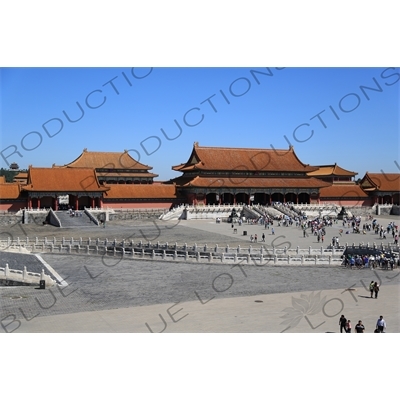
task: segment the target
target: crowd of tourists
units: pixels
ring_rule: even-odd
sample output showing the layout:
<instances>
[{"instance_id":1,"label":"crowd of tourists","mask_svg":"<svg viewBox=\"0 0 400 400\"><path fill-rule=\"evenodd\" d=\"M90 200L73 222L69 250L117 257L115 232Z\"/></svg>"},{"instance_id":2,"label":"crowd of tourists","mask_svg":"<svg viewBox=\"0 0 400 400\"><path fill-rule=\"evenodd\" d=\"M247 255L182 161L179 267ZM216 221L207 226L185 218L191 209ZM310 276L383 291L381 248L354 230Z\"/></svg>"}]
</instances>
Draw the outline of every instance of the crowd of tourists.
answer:
<instances>
[{"instance_id":1,"label":"crowd of tourists","mask_svg":"<svg viewBox=\"0 0 400 400\"><path fill-rule=\"evenodd\" d=\"M399 256L394 253L386 254L382 252L382 253L375 255L353 255L349 254L344 258L343 265L348 266L351 268L355 268L359 269L364 268L376 269L377 268L388 269L392 270L400 266Z\"/></svg>"},{"instance_id":2,"label":"crowd of tourists","mask_svg":"<svg viewBox=\"0 0 400 400\"><path fill-rule=\"evenodd\" d=\"M393 243L397 245L398 243L398 225L394 221L390 222L385 226L378 223L377 219L373 219L370 223L371 217L367 218L367 222L365 223L361 226L361 217L356 217L348 218L344 217L342 224L344 228L352 229L352 233L360 233L365 234L368 232L374 231L382 239L387 239L390 234L393 239ZM349 229L346 234L350 233ZM343 233L343 230L340 231Z\"/></svg>"}]
</instances>

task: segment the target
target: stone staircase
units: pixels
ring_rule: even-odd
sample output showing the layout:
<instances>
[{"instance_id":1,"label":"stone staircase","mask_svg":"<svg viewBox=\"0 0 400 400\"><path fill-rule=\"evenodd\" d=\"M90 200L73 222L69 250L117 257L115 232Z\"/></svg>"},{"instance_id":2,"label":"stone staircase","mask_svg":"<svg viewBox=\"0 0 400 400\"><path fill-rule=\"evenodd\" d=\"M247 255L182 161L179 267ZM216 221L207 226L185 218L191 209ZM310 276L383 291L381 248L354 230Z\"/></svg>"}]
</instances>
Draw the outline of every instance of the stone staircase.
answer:
<instances>
[{"instance_id":1,"label":"stone staircase","mask_svg":"<svg viewBox=\"0 0 400 400\"><path fill-rule=\"evenodd\" d=\"M61 228L77 227L90 226L95 224L93 222L84 211L77 211L75 216L71 217L69 211L55 211L54 213L58 218L61 224Z\"/></svg>"},{"instance_id":2,"label":"stone staircase","mask_svg":"<svg viewBox=\"0 0 400 400\"><path fill-rule=\"evenodd\" d=\"M284 214L279 210L274 208L275 207L267 207L263 205L258 205L257 207L259 212L266 215L272 219L283 218Z\"/></svg>"},{"instance_id":3,"label":"stone staircase","mask_svg":"<svg viewBox=\"0 0 400 400\"><path fill-rule=\"evenodd\" d=\"M228 218L234 208L238 215L242 211L243 206L239 205L207 205L203 206L197 205L196 206L190 205L180 205L171 210L163 214L158 218L165 221L172 220L176 220L180 219L184 220L201 219L205 219Z\"/></svg>"}]
</instances>

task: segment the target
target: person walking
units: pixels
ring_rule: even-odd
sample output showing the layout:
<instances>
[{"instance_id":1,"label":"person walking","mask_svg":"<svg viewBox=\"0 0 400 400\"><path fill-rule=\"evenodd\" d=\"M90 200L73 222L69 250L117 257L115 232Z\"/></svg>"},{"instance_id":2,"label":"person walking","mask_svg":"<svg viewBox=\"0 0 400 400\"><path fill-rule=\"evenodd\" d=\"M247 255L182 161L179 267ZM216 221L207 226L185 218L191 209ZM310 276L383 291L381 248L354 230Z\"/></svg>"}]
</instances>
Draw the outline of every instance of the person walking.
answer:
<instances>
[{"instance_id":1,"label":"person walking","mask_svg":"<svg viewBox=\"0 0 400 400\"><path fill-rule=\"evenodd\" d=\"M377 321L376 326L376 328L378 333L384 333L384 332L386 329L386 323L382 316L381 315Z\"/></svg>"},{"instance_id":2,"label":"person walking","mask_svg":"<svg viewBox=\"0 0 400 400\"><path fill-rule=\"evenodd\" d=\"M262 242L265 242L265 235L263 232L262 237Z\"/></svg>"},{"instance_id":3,"label":"person walking","mask_svg":"<svg viewBox=\"0 0 400 400\"><path fill-rule=\"evenodd\" d=\"M349 320L347 320L346 325L346 333L351 333L351 329L352 329L351 325L351 321Z\"/></svg>"},{"instance_id":4,"label":"person walking","mask_svg":"<svg viewBox=\"0 0 400 400\"><path fill-rule=\"evenodd\" d=\"M370 293L370 297L373 298L374 288L374 281L371 281L370 285L369 286Z\"/></svg>"},{"instance_id":5,"label":"person walking","mask_svg":"<svg viewBox=\"0 0 400 400\"><path fill-rule=\"evenodd\" d=\"M374 287L375 299L379 298L378 297L379 289L380 291L379 285L376 281L374 284Z\"/></svg>"},{"instance_id":6,"label":"person walking","mask_svg":"<svg viewBox=\"0 0 400 400\"><path fill-rule=\"evenodd\" d=\"M363 325L361 320L359 320L357 326L356 324L355 329L356 333L364 333L365 329L364 325Z\"/></svg>"},{"instance_id":7,"label":"person walking","mask_svg":"<svg viewBox=\"0 0 400 400\"><path fill-rule=\"evenodd\" d=\"M340 320L339 318L340 333L346 333L346 326L347 320L344 315L341 315Z\"/></svg>"}]
</instances>

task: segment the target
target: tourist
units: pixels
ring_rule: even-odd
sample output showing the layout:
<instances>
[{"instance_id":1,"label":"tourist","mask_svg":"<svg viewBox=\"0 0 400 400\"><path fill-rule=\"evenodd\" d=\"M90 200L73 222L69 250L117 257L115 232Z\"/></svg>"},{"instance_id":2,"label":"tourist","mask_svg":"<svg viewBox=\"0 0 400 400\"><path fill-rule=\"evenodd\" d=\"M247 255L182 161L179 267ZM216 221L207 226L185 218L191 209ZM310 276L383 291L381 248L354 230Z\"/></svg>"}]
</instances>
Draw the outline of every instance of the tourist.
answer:
<instances>
[{"instance_id":1,"label":"tourist","mask_svg":"<svg viewBox=\"0 0 400 400\"><path fill-rule=\"evenodd\" d=\"M373 298L374 288L374 281L371 281L370 285L369 286L370 293L370 297Z\"/></svg>"},{"instance_id":2,"label":"tourist","mask_svg":"<svg viewBox=\"0 0 400 400\"><path fill-rule=\"evenodd\" d=\"M254 242L257 243L258 237L256 233L254 236Z\"/></svg>"},{"instance_id":3,"label":"tourist","mask_svg":"<svg viewBox=\"0 0 400 400\"><path fill-rule=\"evenodd\" d=\"M265 235L263 232L262 237L262 242L265 242Z\"/></svg>"},{"instance_id":4,"label":"tourist","mask_svg":"<svg viewBox=\"0 0 400 400\"><path fill-rule=\"evenodd\" d=\"M351 321L349 320L347 320L345 328L346 332L347 333L351 333Z\"/></svg>"},{"instance_id":5,"label":"tourist","mask_svg":"<svg viewBox=\"0 0 400 400\"><path fill-rule=\"evenodd\" d=\"M369 258L369 263L371 270L373 270L375 265L375 259L374 255L371 255ZM372 298L372 294L371 292L371 296Z\"/></svg>"},{"instance_id":6,"label":"tourist","mask_svg":"<svg viewBox=\"0 0 400 400\"><path fill-rule=\"evenodd\" d=\"M347 320L344 315L341 315L340 320L339 318L340 333L343 333L343 330L346 334L346 326Z\"/></svg>"},{"instance_id":7,"label":"tourist","mask_svg":"<svg viewBox=\"0 0 400 400\"><path fill-rule=\"evenodd\" d=\"M363 325L361 320L359 320L357 326L356 324L355 329L356 333L364 333L365 329L364 325Z\"/></svg>"},{"instance_id":8,"label":"tourist","mask_svg":"<svg viewBox=\"0 0 400 400\"><path fill-rule=\"evenodd\" d=\"M375 299L379 298L378 297L379 289L380 291L379 285L376 281L374 284L374 287Z\"/></svg>"},{"instance_id":9,"label":"tourist","mask_svg":"<svg viewBox=\"0 0 400 400\"><path fill-rule=\"evenodd\" d=\"M380 316L376 324L376 328L378 332L376 333L384 333L384 332L386 329L386 323L382 316Z\"/></svg>"},{"instance_id":10,"label":"tourist","mask_svg":"<svg viewBox=\"0 0 400 400\"><path fill-rule=\"evenodd\" d=\"M273 227L271 230L271 234L274 235L275 235L275 232Z\"/></svg>"}]
</instances>

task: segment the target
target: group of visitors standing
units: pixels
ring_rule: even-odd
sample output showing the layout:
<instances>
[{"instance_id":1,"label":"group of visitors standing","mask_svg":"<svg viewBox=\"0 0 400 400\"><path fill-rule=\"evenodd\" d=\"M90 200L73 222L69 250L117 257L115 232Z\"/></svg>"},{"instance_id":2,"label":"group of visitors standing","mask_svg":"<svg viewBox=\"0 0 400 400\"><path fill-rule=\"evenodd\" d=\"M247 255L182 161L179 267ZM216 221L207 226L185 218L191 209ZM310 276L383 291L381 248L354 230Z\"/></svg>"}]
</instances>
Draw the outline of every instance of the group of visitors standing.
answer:
<instances>
[{"instance_id":1,"label":"group of visitors standing","mask_svg":"<svg viewBox=\"0 0 400 400\"><path fill-rule=\"evenodd\" d=\"M352 332L352 328L351 321L347 319L344 315L341 315L340 320L339 318L340 333L350 333ZM386 330L386 323L382 316L380 316L376 323L376 327L375 328L374 333L384 333ZM365 331L365 327L361 319L357 323L354 328L355 333L364 333Z\"/></svg>"},{"instance_id":2,"label":"group of visitors standing","mask_svg":"<svg viewBox=\"0 0 400 400\"><path fill-rule=\"evenodd\" d=\"M351 333L352 329L351 321L342 314L339 320L340 333ZM375 281L371 281L369 287L370 294L370 298L378 299L379 287L380 285ZM381 315L377 321L374 333L384 333L386 330L386 322ZM354 328L355 333L365 333L365 327L361 320L360 319Z\"/></svg>"}]
</instances>

